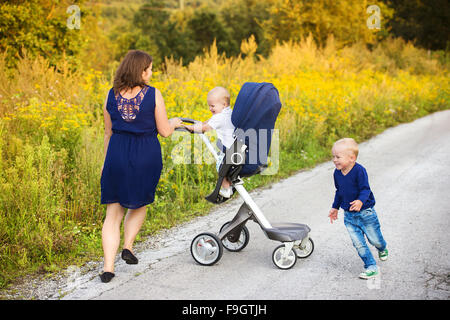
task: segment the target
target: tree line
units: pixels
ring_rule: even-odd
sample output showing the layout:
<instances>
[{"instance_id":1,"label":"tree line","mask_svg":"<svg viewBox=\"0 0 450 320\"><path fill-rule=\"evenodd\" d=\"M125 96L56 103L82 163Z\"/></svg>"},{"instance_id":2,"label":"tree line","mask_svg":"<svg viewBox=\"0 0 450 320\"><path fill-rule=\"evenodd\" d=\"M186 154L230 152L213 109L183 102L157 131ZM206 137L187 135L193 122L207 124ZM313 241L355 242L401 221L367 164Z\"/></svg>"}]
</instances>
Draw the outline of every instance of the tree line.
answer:
<instances>
[{"instance_id":1,"label":"tree line","mask_svg":"<svg viewBox=\"0 0 450 320\"><path fill-rule=\"evenodd\" d=\"M84 0L74 2L81 8L82 27L78 32L67 28L67 8L74 1L54 0L32 0L26 1L13 0L0 2L0 51L7 56L7 63L11 68L24 49L30 54L44 56L52 65L61 58L72 59L73 65L86 64L95 68L103 68L107 60L119 60L129 49L142 49L152 54L157 64L163 62L165 57L172 57L186 64L193 60L215 41L219 52L229 56L241 55L241 42L253 36L257 45L256 55L267 56L276 42L297 41L311 34L318 45L323 46L329 34L333 34L337 43L342 46L362 41L369 46L389 36L398 37L413 41L415 45L432 50L448 50L450 42L449 35L450 8L447 0L380 0L376 1L358 0L264 0L138 0L128 1L106 0L100 1L98 6ZM379 9L380 28L369 28L368 19L378 18L366 10L370 5L376 5Z\"/></svg>"}]
</instances>

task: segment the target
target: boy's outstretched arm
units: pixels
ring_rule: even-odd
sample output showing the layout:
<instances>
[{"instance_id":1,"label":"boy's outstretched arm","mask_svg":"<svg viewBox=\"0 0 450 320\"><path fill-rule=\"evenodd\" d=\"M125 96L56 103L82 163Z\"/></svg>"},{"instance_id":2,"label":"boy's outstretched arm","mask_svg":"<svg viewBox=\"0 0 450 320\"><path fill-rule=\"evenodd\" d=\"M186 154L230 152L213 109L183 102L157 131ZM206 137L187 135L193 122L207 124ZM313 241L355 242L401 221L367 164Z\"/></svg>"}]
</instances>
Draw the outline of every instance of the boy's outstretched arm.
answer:
<instances>
[{"instance_id":1,"label":"boy's outstretched arm","mask_svg":"<svg viewBox=\"0 0 450 320\"><path fill-rule=\"evenodd\" d=\"M341 204L341 200L338 192L339 188L334 174L333 176L336 189L334 200L332 206L332 208L329 213L328 217L330 218L330 222L333 223L334 220L337 220L338 216L338 210Z\"/></svg>"}]
</instances>

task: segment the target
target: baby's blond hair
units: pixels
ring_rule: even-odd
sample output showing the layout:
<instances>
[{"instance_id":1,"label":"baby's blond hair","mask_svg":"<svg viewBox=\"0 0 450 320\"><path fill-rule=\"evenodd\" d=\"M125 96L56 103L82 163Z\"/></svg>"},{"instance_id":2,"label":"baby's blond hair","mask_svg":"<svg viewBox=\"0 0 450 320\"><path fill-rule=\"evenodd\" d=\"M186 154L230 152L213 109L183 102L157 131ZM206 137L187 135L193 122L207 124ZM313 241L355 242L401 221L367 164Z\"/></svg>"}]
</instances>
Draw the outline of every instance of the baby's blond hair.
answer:
<instances>
[{"instance_id":1,"label":"baby's blond hair","mask_svg":"<svg viewBox=\"0 0 450 320\"><path fill-rule=\"evenodd\" d=\"M359 150L358 145L354 139L352 138L343 138L339 140L338 140L334 143L333 147L337 145L344 145L346 150L350 151L354 154L357 159L359 152Z\"/></svg>"},{"instance_id":2,"label":"baby's blond hair","mask_svg":"<svg viewBox=\"0 0 450 320\"><path fill-rule=\"evenodd\" d=\"M207 98L210 97L214 96L220 98L228 107L230 104L230 94L228 90L225 88L219 86L214 88L208 92Z\"/></svg>"}]
</instances>

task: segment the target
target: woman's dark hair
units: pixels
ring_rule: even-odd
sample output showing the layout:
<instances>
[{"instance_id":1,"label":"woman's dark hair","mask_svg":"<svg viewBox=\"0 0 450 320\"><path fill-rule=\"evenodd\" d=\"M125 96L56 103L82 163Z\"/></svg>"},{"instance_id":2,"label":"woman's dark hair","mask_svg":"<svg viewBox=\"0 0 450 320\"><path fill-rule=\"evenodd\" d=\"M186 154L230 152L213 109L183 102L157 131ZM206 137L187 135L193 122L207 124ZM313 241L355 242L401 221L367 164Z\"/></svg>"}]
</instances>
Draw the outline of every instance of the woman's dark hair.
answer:
<instances>
[{"instance_id":1,"label":"woman's dark hair","mask_svg":"<svg viewBox=\"0 0 450 320\"><path fill-rule=\"evenodd\" d=\"M152 57L145 52L138 50L130 50L125 56L119 66L116 72L113 85L114 93L117 94L121 91L125 89L133 88L137 86L143 87L146 85L142 77L142 72L148 68L152 62Z\"/></svg>"}]
</instances>

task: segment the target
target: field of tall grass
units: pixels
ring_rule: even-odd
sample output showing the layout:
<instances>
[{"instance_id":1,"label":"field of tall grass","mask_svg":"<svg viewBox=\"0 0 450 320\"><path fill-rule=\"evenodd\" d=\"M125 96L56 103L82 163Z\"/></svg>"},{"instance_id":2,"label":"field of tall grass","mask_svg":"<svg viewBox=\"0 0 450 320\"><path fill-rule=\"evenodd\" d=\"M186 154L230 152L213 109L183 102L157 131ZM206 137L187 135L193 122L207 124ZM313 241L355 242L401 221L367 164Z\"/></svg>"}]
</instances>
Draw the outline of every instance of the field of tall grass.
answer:
<instances>
[{"instance_id":1,"label":"field of tall grass","mask_svg":"<svg viewBox=\"0 0 450 320\"><path fill-rule=\"evenodd\" d=\"M251 37L241 45L242 56L230 58L218 54L215 44L187 66L167 58L165 69L154 72L151 84L162 91L169 117L182 116L204 121L210 116L206 103L206 93L218 84L231 90L232 105L241 87L246 81L271 82L279 89L282 107L276 126L279 131L279 156L276 174L256 176L246 180L246 186L251 189L287 176L296 171L330 159L330 147L335 140L342 137L352 137L361 142L396 124L410 121L436 111L450 108L449 63L448 56L442 52L429 53L401 40L390 39L369 50L361 44L339 49L331 36L325 48L318 49L310 37L298 43L278 44L267 58L255 56L256 45ZM27 274L38 272L50 272L71 265L102 257L101 229L106 207L100 204L100 172L103 162L103 102L111 85L115 64L108 73L90 69L71 72L66 62L51 68L44 58L33 59L25 55L14 71L6 70L4 57L0 57L0 288ZM186 137L178 133L169 138L161 138L164 167L154 203L148 207L148 216L138 239L208 212L212 206L203 199L214 188L216 177L215 165L205 156L203 163L179 164L175 150ZM189 141L185 149L192 148Z\"/></svg>"}]
</instances>

